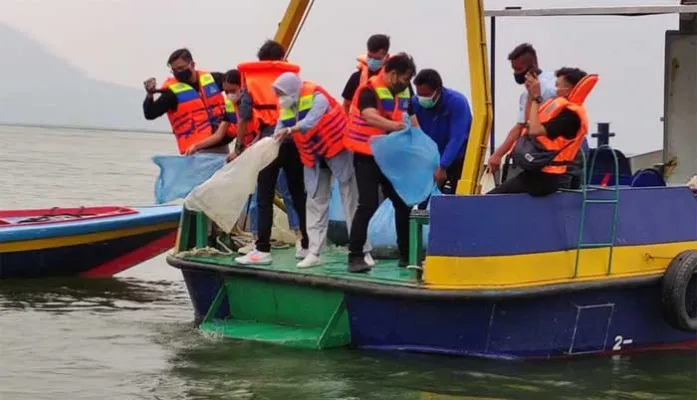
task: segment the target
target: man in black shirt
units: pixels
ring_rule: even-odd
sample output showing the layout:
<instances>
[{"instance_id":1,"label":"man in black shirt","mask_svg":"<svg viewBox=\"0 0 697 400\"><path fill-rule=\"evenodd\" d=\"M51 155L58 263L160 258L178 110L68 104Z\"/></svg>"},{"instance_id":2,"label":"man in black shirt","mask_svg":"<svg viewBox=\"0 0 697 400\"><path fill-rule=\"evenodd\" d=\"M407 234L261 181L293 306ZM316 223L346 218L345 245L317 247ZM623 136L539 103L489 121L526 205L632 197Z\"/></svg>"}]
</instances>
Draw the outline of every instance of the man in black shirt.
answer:
<instances>
[{"instance_id":1,"label":"man in black shirt","mask_svg":"<svg viewBox=\"0 0 697 400\"><path fill-rule=\"evenodd\" d=\"M526 85L529 97L533 99L530 111L530 118L527 124L527 134L533 136L546 136L550 141L561 137L569 141L576 140L579 134L586 136L585 132L581 132L582 123L581 118L587 118L569 108L565 108L549 121L541 123L539 108L542 102L540 83L536 76L529 72L526 76ZM528 193L533 196L545 196L553 193L562 188L568 188L568 179L565 179L564 173L551 173L542 169L538 170L524 170L519 174L503 183L487 194ZM588 74L578 68L562 68L555 72L557 97L567 97L577 83ZM581 142L579 141L577 146L570 144L569 146L579 151ZM575 155L569 161L574 160Z\"/></svg>"},{"instance_id":2,"label":"man in black shirt","mask_svg":"<svg viewBox=\"0 0 697 400\"><path fill-rule=\"evenodd\" d=\"M357 89L362 84L370 77L378 73L381 69L388 56L390 45L390 40L389 36L382 34L375 34L370 36L367 42L367 53L364 62L359 62L358 70L351 74L342 93L344 100L343 107L348 115L350 105Z\"/></svg>"},{"instance_id":3,"label":"man in black shirt","mask_svg":"<svg viewBox=\"0 0 697 400\"><path fill-rule=\"evenodd\" d=\"M407 266L409 247L409 219L410 209L399 196L392 185L379 168L371 152L364 148L365 144L358 141L354 144L347 144L347 148L354 151L354 166L359 195L358 207L351 228L349 246L349 272L365 272L371 269L364 256L363 248L367 238L368 225L379 204L379 187L381 186L386 197L391 200L395 210L397 240L400 256L399 266ZM394 98L394 107L406 107L402 100L410 104L411 97L402 98L398 96L408 88L416 70L413 59L404 52L390 58L384 67L384 83ZM358 108L366 126L382 131L386 134L404 129L406 123L386 118L379 105L376 90L365 85L358 94ZM360 128L349 126L349 130ZM408 115L412 115L411 110L407 110Z\"/></svg>"},{"instance_id":4,"label":"man in black shirt","mask_svg":"<svg viewBox=\"0 0 697 400\"><path fill-rule=\"evenodd\" d=\"M143 107L144 117L148 120L153 120L171 111L176 111L178 104L177 96L169 89L157 89L156 78L150 78L143 83L146 91L146 97L143 103ZM181 48L174 51L170 56L168 60L168 64L175 79L181 82L186 83L198 92L200 87L198 73L195 67L195 62L189 50L185 48ZM219 72L211 72L219 91L223 89L223 74ZM223 144L206 150L207 151L227 154L228 150L227 142ZM218 126L211 126L211 135L217 130ZM154 94L159 91L160 95L155 101Z\"/></svg>"}]
</instances>

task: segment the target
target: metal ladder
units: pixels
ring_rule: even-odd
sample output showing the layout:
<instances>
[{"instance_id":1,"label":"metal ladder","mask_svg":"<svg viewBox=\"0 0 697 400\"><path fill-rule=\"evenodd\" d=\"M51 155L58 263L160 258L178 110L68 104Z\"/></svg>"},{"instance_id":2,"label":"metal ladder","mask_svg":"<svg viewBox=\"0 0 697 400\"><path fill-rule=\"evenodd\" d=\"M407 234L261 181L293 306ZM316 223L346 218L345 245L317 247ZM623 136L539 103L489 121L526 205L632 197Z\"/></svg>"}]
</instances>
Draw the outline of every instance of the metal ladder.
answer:
<instances>
[{"instance_id":1,"label":"metal ladder","mask_svg":"<svg viewBox=\"0 0 697 400\"><path fill-rule=\"evenodd\" d=\"M587 183L588 177L587 160L585 152L581 151L583 162L581 192L583 197L576 254L573 278L577 278L581 249L588 249L609 247L608 252L608 262L606 270L607 275L611 274L614 245L616 240L616 233L618 213L619 197L619 168L617 155L611 147L607 144L597 146L592 158L590 168L590 174L593 173L597 156L602 148L609 150L612 155L614 164L614 187L592 186ZM593 204L613 204L613 214L611 228L611 235L610 242L600 242L596 243L584 242L583 238L585 223L587 206ZM611 191L614 193L614 197L610 199L588 199L588 193L589 189L596 190Z\"/></svg>"}]
</instances>

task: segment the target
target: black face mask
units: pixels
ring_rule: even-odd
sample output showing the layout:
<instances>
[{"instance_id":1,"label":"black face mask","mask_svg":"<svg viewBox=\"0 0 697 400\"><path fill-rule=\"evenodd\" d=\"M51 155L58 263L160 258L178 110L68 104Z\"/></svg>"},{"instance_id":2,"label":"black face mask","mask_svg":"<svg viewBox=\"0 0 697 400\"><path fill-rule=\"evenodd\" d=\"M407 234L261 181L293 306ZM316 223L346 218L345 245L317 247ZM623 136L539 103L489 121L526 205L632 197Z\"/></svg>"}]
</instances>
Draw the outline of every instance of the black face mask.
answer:
<instances>
[{"instance_id":1,"label":"black face mask","mask_svg":"<svg viewBox=\"0 0 697 400\"><path fill-rule=\"evenodd\" d=\"M407 83L399 82L395 82L392 89L393 90L395 94L401 93L403 91L407 89L408 85Z\"/></svg>"},{"instance_id":2,"label":"black face mask","mask_svg":"<svg viewBox=\"0 0 697 400\"><path fill-rule=\"evenodd\" d=\"M190 79L192 75L192 71L189 69L185 69L187 70L175 72L173 74L175 78L176 79L180 82L188 82Z\"/></svg>"},{"instance_id":3,"label":"black face mask","mask_svg":"<svg viewBox=\"0 0 697 400\"><path fill-rule=\"evenodd\" d=\"M513 74L515 80L517 84L521 85L525 83L525 75L531 70L529 70L525 72L520 74L516 73ZM542 72L538 67L535 72L538 77L541 72Z\"/></svg>"}]
</instances>

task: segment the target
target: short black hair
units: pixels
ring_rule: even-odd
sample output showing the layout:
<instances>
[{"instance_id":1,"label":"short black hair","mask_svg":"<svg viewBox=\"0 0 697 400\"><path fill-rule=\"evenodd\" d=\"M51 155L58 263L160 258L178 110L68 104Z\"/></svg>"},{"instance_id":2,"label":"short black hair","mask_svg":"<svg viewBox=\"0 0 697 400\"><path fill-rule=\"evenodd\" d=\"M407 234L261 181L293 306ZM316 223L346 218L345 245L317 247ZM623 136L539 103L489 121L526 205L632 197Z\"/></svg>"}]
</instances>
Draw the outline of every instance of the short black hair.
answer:
<instances>
[{"instance_id":1,"label":"short black hair","mask_svg":"<svg viewBox=\"0 0 697 400\"><path fill-rule=\"evenodd\" d=\"M189 62L193 61L193 58L191 52L186 48L181 48L172 52L168 59L167 64L167 65L171 65L172 63L178 59L181 59L187 62Z\"/></svg>"},{"instance_id":2,"label":"short black hair","mask_svg":"<svg viewBox=\"0 0 697 400\"><path fill-rule=\"evenodd\" d=\"M528 54L532 56L535 61L537 61L537 56L536 51L533 46L529 43L522 43L514 48L508 55L508 61L512 61L519 58L524 55Z\"/></svg>"},{"instance_id":3,"label":"short black hair","mask_svg":"<svg viewBox=\"0 0 697 400\"><path fill-rule=\"evenodd\" d=\"M556 77L563 77L567 81L574 86L586 76L588 75L586 72L578 68L563 67L554 72Z\"/></svg>"},{"instance_id":4,"label":"short black hair","mask_svg":"<svg viewBox=\"0 0 697 400\"><path fill-rule=\"evenodd\" d=\"M283 45L271 39L265 41L263 45L259 49L257 53L257 58L261 61L282 61L285 57L286 51Z\"/></svg>"},{"instance_id":5,"label":"short black hair","mask_svg":"<svg viewBox=\"0 0 697 400\"><path fill-rule=\"evenodd\" d=\"M412 57L406 53L401 52L389 58L385 64L384 68L384 72L388 73L392 71L396 71L398 75L402 75L409 74L411 78L415 75L416 71L416 66L414 62Z\"/></svg>"},{"instance_id":6,"label":"short black hair","mask_svg":"<svg viewBox=\"0 0 697 400\"><path fill-rule=\"evenodd\" d=\"M415 76L414 81L414 85L428 85L431 89L438 90L442 89L443 85L442 79L440 75L436 70L432 69L423 69Z\"/></svg>"},{"instance_id":7,"label":"short black hair","mask_svg":"<svg viewBox=\"0 0 697 400\"><path fill-rule=\"evenodd\" d=\"M377 52L381 50L389 51L390 45L390 37L384 34L375 34L371 35L367 41L367 50L370 52Z\"/></svg>"},{"instance_id":8,"label":"short black hair","mask_svg":"<svg viewBox=\"0 0 697 400\"><path fill-rule=\"evenodd\" d=\"M241 85L241 76L240 72L236 69L231 69L226 72L224 76L223 81L225 83L239 85Z\"/></svg>"}]
</instances>

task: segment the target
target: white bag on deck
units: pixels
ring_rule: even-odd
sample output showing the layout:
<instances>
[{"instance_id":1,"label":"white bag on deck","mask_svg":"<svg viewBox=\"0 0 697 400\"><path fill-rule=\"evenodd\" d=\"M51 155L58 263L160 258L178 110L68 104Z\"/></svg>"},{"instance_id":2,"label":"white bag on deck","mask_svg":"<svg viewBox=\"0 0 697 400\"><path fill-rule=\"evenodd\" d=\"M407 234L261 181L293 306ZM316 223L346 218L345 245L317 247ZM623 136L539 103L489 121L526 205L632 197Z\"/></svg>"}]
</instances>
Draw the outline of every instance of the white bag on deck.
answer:
<instances>
[{"instance_id":1,"label":"white bag on deck","mask_svg":"<svg viewBox=\"0 0 697 400\"><path fill-rule=\"evenodd\" d=\"M211 178L195 188L191 192L185 199L184 205L190 210L202 212L225 232L231 232L237 221L250 195L254 192L257 182L257 177L260 171L271 163L278 155L280 143L271 137L261 139L235 159L216 172Z\"/></svg>"}]
</instances>

